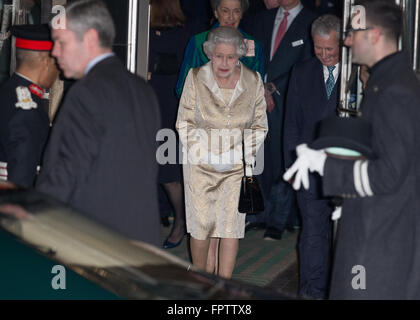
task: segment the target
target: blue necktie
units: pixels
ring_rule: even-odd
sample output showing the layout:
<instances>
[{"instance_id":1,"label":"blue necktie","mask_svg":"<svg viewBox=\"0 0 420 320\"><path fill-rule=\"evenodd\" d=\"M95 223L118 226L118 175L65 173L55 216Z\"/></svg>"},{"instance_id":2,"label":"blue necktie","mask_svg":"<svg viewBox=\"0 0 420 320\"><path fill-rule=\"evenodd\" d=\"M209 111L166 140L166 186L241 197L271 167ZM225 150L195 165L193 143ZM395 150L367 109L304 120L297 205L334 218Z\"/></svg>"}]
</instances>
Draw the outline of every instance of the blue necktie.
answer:
<instances>
[{"instance_id":1,"label":"blue necktie","mask_svg":"<svg viewBox=\"0 0 420 320\"><path fill-rule=\"evenodd\" d=\"M335 66L327 66L327 67L329 74L328 78L325 84L326 87L326 91L328 99L329 99L332 92L334 88L335 84L334 76L333 75L333 71L335 68Z\"/></svg>"}]
</instances>

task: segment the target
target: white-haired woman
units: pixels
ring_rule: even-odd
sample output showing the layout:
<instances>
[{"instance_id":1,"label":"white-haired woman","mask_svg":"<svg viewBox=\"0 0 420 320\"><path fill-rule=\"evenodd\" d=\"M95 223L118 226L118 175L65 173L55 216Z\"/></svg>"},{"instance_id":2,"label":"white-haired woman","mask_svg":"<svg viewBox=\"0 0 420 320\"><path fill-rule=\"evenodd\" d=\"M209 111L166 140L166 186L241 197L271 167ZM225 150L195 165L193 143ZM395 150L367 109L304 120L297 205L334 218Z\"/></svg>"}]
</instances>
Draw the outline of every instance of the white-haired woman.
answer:
<instances>
[{"instance_id":1,"label":"white-haired woman","mask_svg":"<svg viewBox=\"0 0 420 320\"><path fill-rule=\"evenodd\" d=\"M253 37L242 31L239 27L243 14L249 8L249 0L209 0L214 14L217 21L212 29L222 26L228 26L239 30L248 45L248 51L240 58L242 63L249 68L260 73L261 77L264 77L264 56L260 42ZM207 30L190 38L186 48L176 87L176 94L180 98L184 86L184 82L190 69L202 66L208 62L210 58L206 54L203 49L203 44L211 30Z\"/></svg>"},{"instance_id":2,"label":"white-haired woman","mask_svg":"<svg viewBox=\"0 0 420 320\"><path fill-rule=\"evenodd\" d=\"M188 74L180 102L176 126L182 143L187 152L188 162L183 165L185 192L187 232L191 235L190 243L193 263L197 267L230 279L234 268L238 249L239 239L244 237L245 215L238 212L238 204L243 167L242 162L242 137L245 129L252 130L253 134L246 134L244 142L245 148L245 160L248 165L252 164L257 151L264 140L267 130L266 106L262 80L260 75L244 66L238 59L248 51L242 35L236 28L220 27L212 30L203 46L204 50L210 61L202 67L191 69Z\"/></svg>"}]
</instances>

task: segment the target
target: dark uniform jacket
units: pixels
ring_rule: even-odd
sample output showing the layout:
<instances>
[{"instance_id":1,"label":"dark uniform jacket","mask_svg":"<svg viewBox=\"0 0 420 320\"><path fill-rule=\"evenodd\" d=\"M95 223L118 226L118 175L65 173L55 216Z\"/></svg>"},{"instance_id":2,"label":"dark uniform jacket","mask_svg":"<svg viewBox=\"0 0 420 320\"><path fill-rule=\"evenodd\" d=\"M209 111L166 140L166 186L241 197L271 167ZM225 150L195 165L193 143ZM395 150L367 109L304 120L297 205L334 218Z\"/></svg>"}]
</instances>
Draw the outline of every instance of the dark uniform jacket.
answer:
<instances>
[{"instance_id":1,"label":"dark uniform jacket","mask_svg":"<svg viewBox=\"0 0 420 320\"><path fill-rule=\"evenodd\" d=\"M7 179L14 183L25 187L29 187L33 185L36 175L37 167L40 163L42 154L49 132L49 121L47 109L48 104L42 98L43 90L28 80L15 73L4 85L0 90L0 161L7 163ZM19 98L17 91L17 87L23 95Z\"/></svg>"},{"instance_id":2,"label":"dark uniform jacket","mask_svg":"<svg viewBox=\"0 0 420 320\"><path fill-rule=\"evenodd\" d=\"M158 245L160 240L159 216L157 198L156 134L160 124L158 104L153 91L143 80L128 72L116 57L109 57L95 65L88 74L78 81L69 89L54 126L45 154L43 167L36 185L37 189L67 203L89 217L130 238Z\"/></svg>"},{"instance_id":3,"label":"dark uniform jacket","mask_svg":"<svg viewBox=\"0 0 420 320\"><path fill-rule=\"evenodd\" d=\"M382 60L373 67L361 108L362 117L372 123L372 147L378 159L372 160L347 161L328 158L324 170L324 191L326 195L341 195L344 199L341 217L338 221L338 227L330 297L337 299L420 299L420 164L420 85L410 65L408 56L404 53L397 53Z\"/></svg>"}]
</instances>

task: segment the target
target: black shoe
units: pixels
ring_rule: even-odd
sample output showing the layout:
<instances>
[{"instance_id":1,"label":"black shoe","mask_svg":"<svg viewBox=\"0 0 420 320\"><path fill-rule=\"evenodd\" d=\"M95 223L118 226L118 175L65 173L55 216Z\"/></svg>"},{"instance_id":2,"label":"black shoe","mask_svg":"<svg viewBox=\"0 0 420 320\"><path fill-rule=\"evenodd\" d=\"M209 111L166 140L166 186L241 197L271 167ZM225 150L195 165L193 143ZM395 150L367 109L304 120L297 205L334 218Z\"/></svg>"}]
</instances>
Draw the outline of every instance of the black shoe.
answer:
<instances>
[{"instance_id":1,"label":"black shoe","mask_svg":"<svg viewBox=\"0 0 420 320\"><path fill-rule=\"evenodd\" d=\"M171 249L176 247L180 245L181 244L184 237L184 234L179 241L175 243L169 241L167 237L162 246L162 248L167 249Z\"/></svg>"},{"instance_id":2,"label":"black shoe","mask_svg":"<svg viewBox=\"0 0 420 320\"><path fill-rule=\"evenodd\" d=\"M253 223L247 222L245 226L245 232L247 232L251 230L259 230L267 228L265 223Z\"/></svg>"},{"instance_id":3,"label":"black shoe","mask_svg":"<svg viewBox=\"0 0 420 320\"><path fill-rule=\"evenodd\" d=\"M263 235L264 240L279 240L282 238L282 234L283 232L275 228L271 227L269 227L264 234L264 237Z\"/></svg>"}]
</instances>

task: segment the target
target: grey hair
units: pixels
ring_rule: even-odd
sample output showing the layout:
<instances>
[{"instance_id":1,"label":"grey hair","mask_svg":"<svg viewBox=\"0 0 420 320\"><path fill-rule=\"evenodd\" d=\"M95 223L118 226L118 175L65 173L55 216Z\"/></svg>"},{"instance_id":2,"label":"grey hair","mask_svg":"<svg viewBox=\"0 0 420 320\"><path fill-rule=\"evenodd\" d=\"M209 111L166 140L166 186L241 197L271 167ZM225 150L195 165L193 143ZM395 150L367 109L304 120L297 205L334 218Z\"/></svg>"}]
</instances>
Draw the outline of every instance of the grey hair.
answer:
<instances>
[{"instance_id":1,"label":"grey hair","mask_svg":"<svg viewBox=\"0 0 420 320\"><path fill-rule=\"evenodd\" d=\"M236 48L236 52L239 58L243 56L247 53L248 49L247 44L246 44L242 35L236 28L222 26L217 28L210 31L207 37L207 41L203 42L203 48L204 52L210 60L210 58L216 46L221 43L232 44Z\"/></svg>"},{"instance_id":2,"label":"grey hair","mask_svg":"<svg viewBox=\"0 0 420 320\"><path fill-rule=\"evenodd\" d=\"M322 37L328 37L331 31L333 31L337 33L338 39L340 39L341 25L341 21L337 16L330 14L326 14L319 17L313 22L311 31L312 35L313 38L315 36L313 35L318 35Z\"/></svg>"},{"instance_id":3,"label":"grey hair","mask_svg":"<svg viewBox=\"0 0 420 320\"><path fill-rule=\"evenodd\" d=\"M70 3L66 8L66 13L67 27L74 32L79 41L81 40L88 30L93 29L97 31L101 47L104 48L111 48L114 41L116 32L114 22L108 9L104 2L100 0L78 0Z\"/></svg>"},{"instance_id":4,"label":"grey hair","mask_svg":"<svg viewBox=\"0 0 420 320\"><path fill-rule=\"evenodd\" d=\"M239 1L241 5L241 10L243 14L249 7L249 0L237 0ZM210 0L213 11L217 10L222 0Z\"/></svg>"}]
</instances>

